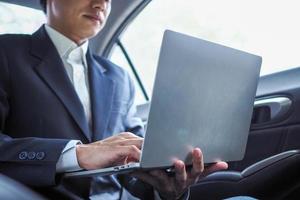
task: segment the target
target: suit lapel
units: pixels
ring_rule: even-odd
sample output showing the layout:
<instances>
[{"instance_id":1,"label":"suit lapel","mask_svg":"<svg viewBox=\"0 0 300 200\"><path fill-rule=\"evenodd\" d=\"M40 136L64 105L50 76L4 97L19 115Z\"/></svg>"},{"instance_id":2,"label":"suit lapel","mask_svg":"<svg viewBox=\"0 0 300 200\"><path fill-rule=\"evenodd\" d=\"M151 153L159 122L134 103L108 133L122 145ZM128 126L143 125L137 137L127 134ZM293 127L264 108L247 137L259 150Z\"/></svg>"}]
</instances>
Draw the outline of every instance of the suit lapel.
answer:
<instances>
[{"instance_id":1,"label":"suit lapel","mask_svg":"<svg viewBox=\"0 0 300 200\"><path fill-rule=\"evenodd\" d=\"M42 78L60 100L82 131L87 140L91 142L91 134L88 125L87 120L84 113L84 109L74 88L70 80L64 67L61 59L54 45L51 41L46 32L44 26L37 31L37 32L33 34L32 45L31 51L34 56L40 59L40 62L35 68L40 77ZM59 121L59 115L57 119Z\"/></svg>"},{"instance_id":2,"label":"suit lapel","mask_svg":"<svg viewBox=\"0 0 300 200\"><path fill-rule=\"evenodd\" d=\"M115 85L114 86L114 81L109 78L105 75L105 69L100 65L98 61L95 60L88 50L87 56L87 60L89 67L89 76L90 90L92 107L93 125L93 140L99 140L103 138L105 131L107 127L111 109L112 105L113 98Z\"/></svg>"}]
</instances>

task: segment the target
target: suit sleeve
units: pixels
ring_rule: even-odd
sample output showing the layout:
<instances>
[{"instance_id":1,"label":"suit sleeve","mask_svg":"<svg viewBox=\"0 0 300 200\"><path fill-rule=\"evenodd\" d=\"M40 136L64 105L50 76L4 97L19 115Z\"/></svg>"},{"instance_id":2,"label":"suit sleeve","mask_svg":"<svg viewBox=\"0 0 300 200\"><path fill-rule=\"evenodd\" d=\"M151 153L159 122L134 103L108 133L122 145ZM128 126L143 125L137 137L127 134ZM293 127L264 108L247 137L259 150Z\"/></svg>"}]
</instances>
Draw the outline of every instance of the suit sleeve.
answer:
<instances>
[{"instance_id":1,"label":"suit sleeve","mask_svg":"<svg viewBox=\"0 0 300 200\"><path fill-rule=\"evenodd\" d=\"M125 120L125 125L126 131L131 132L141 137L144 137L144 131L145 133L144 126L144 125L142 121L139 117L136 116L136 112L135 97L135 88L132 80L128 77L129 81L130 93L130 97L127 110L127 114Z\"/></svg>"},{"instance_id":2,"label":"suit sleeve","mask_svg":"<svg viewBox=\"0 0 300 200\"><path fill-rule=\"evenodd\" d=\"M6 125L6 121L10 113L10 82L9 65L3 48L2 49L0 43L0 173L2 173L28 185L35 186L49 186L55 184L56 164L64 147L70 140L57 139L35 138L13 138L9 136L9 133L4 133Z\"/></svg>"}]
</instances>

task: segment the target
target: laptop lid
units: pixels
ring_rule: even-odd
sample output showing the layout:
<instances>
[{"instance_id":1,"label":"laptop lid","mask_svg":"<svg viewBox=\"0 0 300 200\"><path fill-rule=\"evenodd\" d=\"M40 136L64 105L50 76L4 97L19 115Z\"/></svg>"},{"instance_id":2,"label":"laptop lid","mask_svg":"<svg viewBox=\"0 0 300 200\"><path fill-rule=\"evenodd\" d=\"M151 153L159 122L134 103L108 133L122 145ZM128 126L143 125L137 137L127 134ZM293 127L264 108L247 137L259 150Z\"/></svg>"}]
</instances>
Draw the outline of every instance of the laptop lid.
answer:
<instances>
[{"instance_id":1,"label":"laptop lid","mask_svg":"<svg viewBox=\"0 0 300 200\"><path fill-rule=\"evenodd\" d=\"M200 147L203 152L205 164L220 161L230 161L241 160L244 156L255 97L261 63L261 57L179 33L167 30L164 35L159 60L146 132L140 164L136 163L94 170L66 173L64 177L80 177L101 176L119 173L127 173L136 169L166 168L172 166L174 157L183 160L187 164L191 164L190 152L195 147Z\"/></svg>"},{"instance_id":2,"label":"laptop lid","mask_svg":"<svg viewBox=\"0 0 300 200\"><path fill-rule=\"evenodd\" d=\"M195 147L200 147L204 155L204 163L211 163L219 161L232 161L241 160L244 156L250 125L255 97L262 59L258 56L238 50L179 33L167 30L164 34L154 87L147 127L141 159L141 168L148 168L167 167L173 165L173 159L178 158L191 165L190 151Z\"/></svg>"}]
</instances>

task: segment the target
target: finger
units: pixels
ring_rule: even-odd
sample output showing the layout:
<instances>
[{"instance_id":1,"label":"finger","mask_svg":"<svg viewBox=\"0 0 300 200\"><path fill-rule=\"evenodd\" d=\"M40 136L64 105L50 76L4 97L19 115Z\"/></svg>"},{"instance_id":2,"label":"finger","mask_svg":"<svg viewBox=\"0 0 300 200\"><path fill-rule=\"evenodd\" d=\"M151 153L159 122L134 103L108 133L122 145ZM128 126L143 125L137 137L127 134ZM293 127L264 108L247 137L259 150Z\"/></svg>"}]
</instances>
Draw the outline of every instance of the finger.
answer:
<instances>
[{"instance_id":1,"label":"finger","mask_svg":"<svg viewBox=\"0 0 300 200\"><path fill-rule=\"evenodd\" d=\"M118 146L116 145L127 146L134 145L138 148L141 149L143 144L144 139L142 138L136 138L128 139L120 137L112 137L99 141L90 144L93 145L98 146L103 145Z\"/></svg>"},{"instance_id":2,"label":"finger","mask_svg":"<svg viewBox=\"0 0 300 200\"><path fill-rule=\"evenodd\" d=\"M174 164L175 166L175 175L176 185L180 187L178 188L184 188L186 184L187 178L187 173L185 168L185 164L181 160L177 160L177 162L176 160Z\"/></svg>"},{"instance_id":3,"label":"finger","mask_svg":"<svg viewBox=\"0 0 300 200\"><path fill-rule=\"evenodd\" d=\"M129 132L123 132L117 135L111 136L102 140L92 143L94 145L99 145L105 143L107 143L115 141L119 141L125 139L144 139L140 137Z\"/></svg>"},{"instance_id":4,"label":"finger","mask_svg":"<svg viewBox=\"0 0 300 200\"><path fill-rule=\"evenodd\" d=\"M129 146L122 146L116 147L114 151L116 156L112 161L114 165L121 165L126 164L130 162L139 162L140 158L141 152L138 148L133 145Z\"/></svg>"},{"instance_id":5,"label":"finger","mask_svg":"<svg viewBox=\"0 0 300 200\"><path fill-rule=\"evenodd\" d=\"M102 140L101 140L91 143L91 145L100 145L105 144L109 142L113 142L113 141L117 140L117 136L111 136L107 138L106 138Z\"/></svg>"},{"instance_id":6,"label":"finger","mask_svg":"<svg viewBox=\"0 0 300 200\"><path fill-rule=\"evenodd\" d=\"M130 160L132 160L138 162L140 160L141 150L137 148L137 147L133 145L128 145L130 146L120 146L120 148L118 148L120 158L121 157L128 158Z\"/></svg>"},{"instance_id":7,"label":"finger","mask_svg":"<svg viewBox=\"0 0 300 200\"><path fill-rule=\"evenodd\" d=\"M134 158L128 157L126 157L125 161L124 159L124 164L132 163L136 162L140 162L138 161Z\"/></svg>"},{"instance_id":8,"label":"finger","mask_svg":"<svg viewBox=\"0 0 300 200\"><path fill-rule=\"evenodd\" d=\"M113 144L115 144L123 146L128 146L133 145L140 149L141 149L143 143L143 139L139 138L136 138L132 139L124 139L120 141L113 142Z\"/></svg>"},{"instance_id":9,"label":"finger","mask_svg":"<svg viewBox=\"0 0 300 200\"><path fill-rule=\"evenodd\" d=\"M192 169L190 173L190 178L197 178L204 170L203 154L202 153L200 149L199 148L195 148L192 153L193 161L192 160L193 165Z\"/></svg>"},{"instance_id":10,"label":"finger","mask_svg":"<svg viewBox=\"0 0 300 200\"><path fill-rule=\"evenodd\" d=\"M116 135L127 139L138 138L142 139L142 137L140 137L130 132L124 132L120 133L119 135Z\"/></svg>"},{"instance_id":11,"label":"finger","mask_svg":"<svg viewBox=\"0 0 300 200\"><path fill-rule=\"evenodd\" d=\"M222 170L226 170L228 168L228 164L225 162L218 162L214 164L213 165L206 168L205 169L202 175L201 176L203 177L208 175L214 172Z\"/></svg>"}]
</instances>

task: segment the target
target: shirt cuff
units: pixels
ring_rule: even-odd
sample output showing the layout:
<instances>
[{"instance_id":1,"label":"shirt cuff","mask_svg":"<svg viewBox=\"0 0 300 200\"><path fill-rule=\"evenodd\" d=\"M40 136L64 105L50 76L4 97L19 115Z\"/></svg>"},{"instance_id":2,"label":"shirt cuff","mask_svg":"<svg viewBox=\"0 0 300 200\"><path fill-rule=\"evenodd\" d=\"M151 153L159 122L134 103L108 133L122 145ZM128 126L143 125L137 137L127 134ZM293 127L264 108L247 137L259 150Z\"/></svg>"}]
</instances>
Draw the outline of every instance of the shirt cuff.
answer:
<instances>
[{"instance_id":1,"label":"shirt cuff","mask_svg":"<svg viewBox=\"0 0 300 200\"><path fill-rule=\"evenodd\" d=\"M56 172L59 173L75 171L82 170L79 165L77 159L76 150L76 146L77 144L81 144L83 143L79 140L73 140L69 141L63 150L56 165Z\"/></svg>"}]
</instances>

